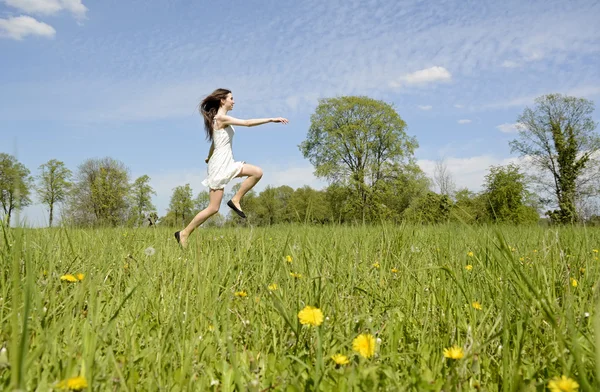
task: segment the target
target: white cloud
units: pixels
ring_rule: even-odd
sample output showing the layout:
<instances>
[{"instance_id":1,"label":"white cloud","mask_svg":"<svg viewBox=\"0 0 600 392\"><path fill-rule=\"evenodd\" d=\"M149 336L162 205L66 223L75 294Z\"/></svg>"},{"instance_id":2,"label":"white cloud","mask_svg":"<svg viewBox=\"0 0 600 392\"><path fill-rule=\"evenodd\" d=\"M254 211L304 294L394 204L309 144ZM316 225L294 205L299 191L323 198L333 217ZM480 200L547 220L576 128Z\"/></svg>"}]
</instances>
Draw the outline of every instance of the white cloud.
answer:
<instances>
[{"instance_id":1,"label":"white cloud","mask_svg":"<svg viewBox=\"0 0 600 392\"><path fill-rule=\"evenodd\" d=\"M490 166L506 165L510 163L519 162L519 158L500 158L488 155L475 156L462 158L451 157L447 157L443 160L448 170L452 175L454 181L458 189L467 187L469 190L476 191L481 190L485 176L488 172ZM436 160L421 159L416 162L426 174L431 178L433 177Z\"/></svg>"},{"instance_id":2,"label":"white cloud","mask_svg":"<svg viewBox=\"0 0 600 392\"><path fill-rule=\"evenodd\" d=\"M458 120L458 123L461 124L468 124L472 122L472 120L468 119L462 119Z\"/></svg>"},{"instance_id":3,"label":"white cloud","mask_svg":"<svg viewBox=\"0 0 600 392\"><path fill-rule=\"evenodd\" d=\"M521 64L517 62L508 60L507 60L502 63L502 67L509 68L516 68L520 66Z\"/></svg>"},{"instance_id":4,"label":"white cloud","mask_svg":"<svg viewBox=\"0 0 600 392\"><path fill-rule=\"evenodd\" d=\"M460 109L464 108L464 105L460 104L454 104L454 107Z\"/></svg>"},{"instance_id":5,"label":"white cloud","mask_svg":"<svg viewBox=\"0 0 600 392\"><path fill-rule=\"evenodd\" d=\"M516 133L523 129L523 124L519 123L512 123L514 124L509 123L505 123L505 124L498 125L496 128L500 130L501 132L506 133Z\"/></svg>"},{"instance_id":6,"label":"white cloud","mask_svg":"<svg viewBox=\"0 0 600 392\"><path fill-rule=\"evenodd\" d=\"M423 84L442 81L447 81L451 80L451 76L450 72L443 67L437 66L425 69L414 72L407 75L403 78L406 83L411 84Z\"/></svg>"},{"instance_id":7,"label":"white cloud","mask_svg":"<svg viewBox=\"0 0 600 392\"><path fill-rule=\"evenodd\" d=\"M430 105L418 105L418 108L422 110L427 111L432 109L432 106Z\"/></svg>"},{"instance_id":8,"label":"white cloud","mask_svg":"<svg viewBox=\"0 0 600 392\"><path fill-rule=\"evenodd\" d=\"M51 26L45 23L37 21L37 20L29 16L19 16L17 17L13 17L6 19L0 19L0 37L11 38L17 40L22 40L25 36L34 35L48 37L54 37L57 31Z\"/></svg>"},{"instance_id":9,"label":"white cloud","mask_svg":"<svg viewBox=\"0 0 600 392\"><path fill-rule=\"evenodd\" d=\"M84 19L86 15L87 9L82 3L82 0L2 0L8 5L28 13L43 15L52 15L64 10L71 12L78 20Z\"/></svg>"}]
</instances>

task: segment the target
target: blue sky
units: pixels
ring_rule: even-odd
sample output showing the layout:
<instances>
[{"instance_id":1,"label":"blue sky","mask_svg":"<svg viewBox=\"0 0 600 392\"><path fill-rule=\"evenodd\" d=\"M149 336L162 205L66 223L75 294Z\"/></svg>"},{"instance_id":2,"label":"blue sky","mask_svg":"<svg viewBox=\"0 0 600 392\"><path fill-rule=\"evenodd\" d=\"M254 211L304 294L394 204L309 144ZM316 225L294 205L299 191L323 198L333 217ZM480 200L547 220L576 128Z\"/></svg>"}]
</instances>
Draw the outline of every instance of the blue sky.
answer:
<instances>
[{"instance_id":1,"label":"blue sky","mask_svg":"<svg viewBox=\"0 0 600 392\"><path fill-rule=\"evenodd\" d=\"M367 95L393 104L421 145L415 155L424 171L432 174L434 161L444 157L457 185L478 190L488 166L513 160L509 147L518 114L539 95L558 92L600 101L600 3L596 1L420 1L288 0L207 2L203 1L103 0L0 0L0 151L14 154L36 175L38 166L53 158L61 160L73 171L86 159L109 156L122 161L130 168L132 179L148 173L157 192L154 202L163 215L174 187L190 183L195 193L205 189L200 184L206 173L205 159L208 149L196 104L218 86L232 89L237 104L231 115L242 118L285 116L291 120L289 125L270 124L254 128L236 127L234 157L263 167L265 175L256 190L272 185L324 187L325 183L312 175L313 168L296 147L303 141L319 98L343 95ZM42 207L34 204L22 214L33 224L43 224L46 215Z\"/></svg>"}]
</instances>

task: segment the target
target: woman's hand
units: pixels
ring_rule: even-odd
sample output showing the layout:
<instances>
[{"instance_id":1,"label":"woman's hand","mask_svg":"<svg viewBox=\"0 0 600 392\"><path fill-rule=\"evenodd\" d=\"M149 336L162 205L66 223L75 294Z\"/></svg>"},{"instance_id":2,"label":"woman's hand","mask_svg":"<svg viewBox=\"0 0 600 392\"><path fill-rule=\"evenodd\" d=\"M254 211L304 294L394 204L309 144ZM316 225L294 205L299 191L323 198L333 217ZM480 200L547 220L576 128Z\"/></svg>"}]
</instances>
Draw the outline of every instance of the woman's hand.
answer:
<instances>
[{"instance_id":1,"label":"woman's hand","mask_svg":"<svg viewBox=\"0 0 600 392\"><path fill-rule=\"evenodd\" d=\"M279 118L272 118L271 121L276 123L280 123L287 124L289 122L288 119L281 117L277 117Z\"/></svg>"}]
</instances>

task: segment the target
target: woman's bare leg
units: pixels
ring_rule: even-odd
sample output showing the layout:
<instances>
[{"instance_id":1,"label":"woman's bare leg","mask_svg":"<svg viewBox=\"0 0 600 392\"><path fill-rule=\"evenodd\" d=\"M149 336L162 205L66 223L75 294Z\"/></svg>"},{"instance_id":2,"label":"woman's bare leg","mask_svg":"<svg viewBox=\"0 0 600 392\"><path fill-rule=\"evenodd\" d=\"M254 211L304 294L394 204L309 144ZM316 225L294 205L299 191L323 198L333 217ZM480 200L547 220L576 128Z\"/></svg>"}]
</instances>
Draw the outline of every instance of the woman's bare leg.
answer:
<instances>
[{"instance_id":1,"label":"woman's bare leg","mask_svg":"<svg viewBox=\"0 0 600 392\"><path fill-rule=\"evenodd\" d=\"M233 196L231 200L237 208L241 210L240 203L242 197L258 183L258 181L262 178L263 172L261 168L250 164L245 163L237 177L247 177L242 183L237 193Z\"/></svg>"},{"instance_id":2,"label":"woman's bare leg","mask_svg":"<svg viewBox=\"0 0 600 392\"><path fill-rule=\"evenodd\" d=\"M216 190L211 189L209 193L209 205L203 210L198 213L187 226L187 227L179 232L181 245L185 247L188 238L194 230L209 218L218 212L224 193L224 189L220 189Z\"/></svg>"}]
</instances>

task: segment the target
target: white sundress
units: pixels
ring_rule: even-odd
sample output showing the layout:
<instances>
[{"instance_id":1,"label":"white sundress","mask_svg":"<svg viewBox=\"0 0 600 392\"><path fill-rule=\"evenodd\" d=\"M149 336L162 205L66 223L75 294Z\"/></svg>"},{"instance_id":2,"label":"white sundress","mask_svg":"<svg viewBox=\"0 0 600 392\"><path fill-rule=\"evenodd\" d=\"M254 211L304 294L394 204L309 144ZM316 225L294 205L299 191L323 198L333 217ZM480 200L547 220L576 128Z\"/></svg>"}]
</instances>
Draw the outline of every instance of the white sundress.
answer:
<instances>
[{"instance_id":1,"label":"white sundress","mask_svg":"<svg viewBox=\"0 0 600 392\"><path fill-rule=\"evenodd\" d=\"M231 125L226 126L228 127L213 131L213 137L214 151L208 163L208 175L206 179L202 181L202 184L214 190L221 189L240 173L245 162L241 161L235 161L233 156L232 147L232 142L235 131Z\"/></svg>"}]
</instances>

